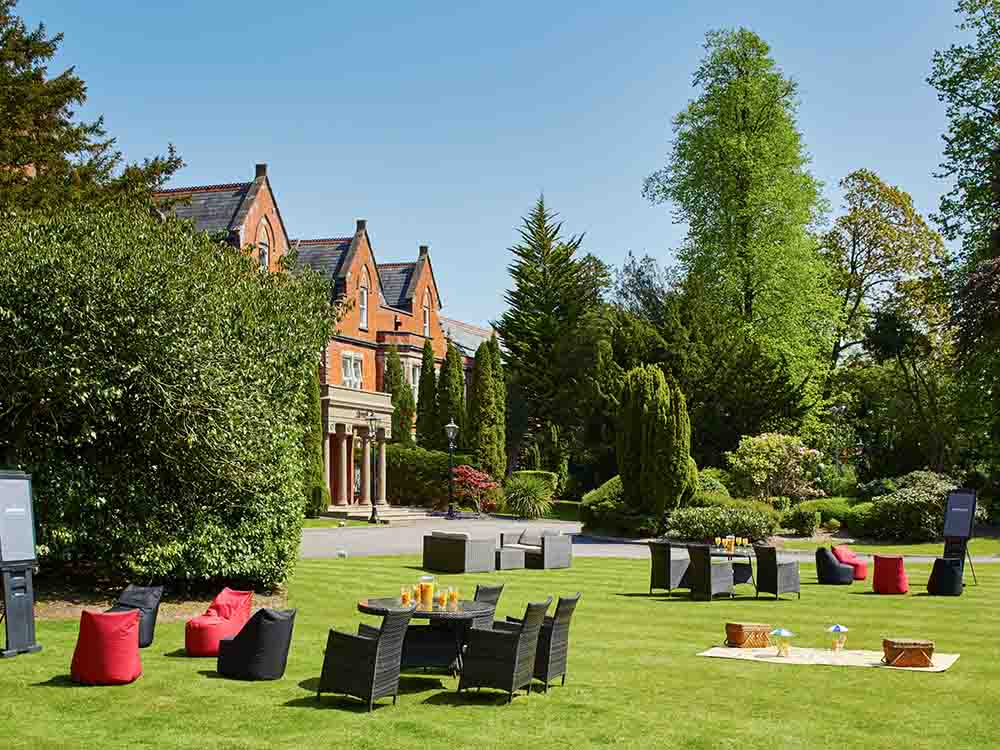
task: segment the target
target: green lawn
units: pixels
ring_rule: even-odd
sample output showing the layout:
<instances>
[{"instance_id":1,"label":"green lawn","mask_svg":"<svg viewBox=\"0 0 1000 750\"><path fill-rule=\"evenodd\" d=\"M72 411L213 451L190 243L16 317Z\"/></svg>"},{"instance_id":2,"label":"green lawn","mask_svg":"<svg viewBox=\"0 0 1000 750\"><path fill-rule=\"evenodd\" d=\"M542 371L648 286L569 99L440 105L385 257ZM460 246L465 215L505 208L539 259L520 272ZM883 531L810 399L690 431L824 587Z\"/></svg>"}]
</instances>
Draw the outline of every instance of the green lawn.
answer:
<instances>
[{"instance_id":1,"label":"green lawn","mask_svg":"<svg viewBox=\"0 0 1000 750\"><path fill-rule=\"evenodd\" d=\"M302 561L288 591L290 602L299 612L286 678L274 683L247 683L218 679L213 660L193 660L178 654L183 644L183 622L161 622L154 646L143 652L145 675L134 685L114 688L73 687L66 677L78 626L72 621L40 621L37 629L43 652L0 662L0 726L4 727L4 748L124 747L135 748L349 748L361 750L451 748L683 748L767 750L834 748L978 749L993 746L996 734L995 705L1000 682L1000 642L996 639L995 613L1000 603L1000 565L979 566L980 583L960 598L882 597L869 594L870 586L818 587L812 565L803 565L803 598L778 602L752 599L752 589L743 585L737 601L692 602L682 597L647 596L648 561L577 558L566 571L513 571L438 578L470 594L476 582L503 581L506 585L499 614L520 614L525 602L550 594L584 592L573 623L569 683L501 706L499 694L486 691L456 698L453 678L421 675L404 678L399 704L363 714L358 703L331 695L318 704L312 691L320 670L327 627L354 629L366 617L356 613L355 600L368 594L393 594L420 575L415 557ZM695 657L696 652L721 642L726 620L766 622L800 633L795 645L825 645L825 627L836 620L851 627L850 647L878 649L883 635L933 638L941 651L963 653L955 668L941 675L883 670L753 664ZM921 591L929 569L926 565L907 565L915 593Z\"/></svg>"},{"instance_id":2,"label":"green lawn","mask_svg":"<svg viewBox=\"0 0 1000 750\"><path fill-rule=\"evenodd\" d=\"M870 543L848 544L852 549L859 553L874 554L879 553L892 554L938 556L942 554L944 545L940 542L917 544L884 544ZM993 556L1000 556L1000 538L973 538L968 545L971 555L984 557ZM829 542L822 543L811 540L786 540L783 545L784 549L813 551L819 546L827 546L831 544L839 544L842 540L835 539Z\"/></svg>"},{"instance_id":3,"label":"green lawn","mask_svg":"<svg viewBox=\"0 0 1000 750\"><path fill-rule=\"evenodd\" d=\"M323 517L319 518L308 518L303 521L303 528L335 528L340 527L340 523L344 522L346 527L375 527L374 525L364 521L349 519L338 519Z\"/></svg>"}]
</instances>

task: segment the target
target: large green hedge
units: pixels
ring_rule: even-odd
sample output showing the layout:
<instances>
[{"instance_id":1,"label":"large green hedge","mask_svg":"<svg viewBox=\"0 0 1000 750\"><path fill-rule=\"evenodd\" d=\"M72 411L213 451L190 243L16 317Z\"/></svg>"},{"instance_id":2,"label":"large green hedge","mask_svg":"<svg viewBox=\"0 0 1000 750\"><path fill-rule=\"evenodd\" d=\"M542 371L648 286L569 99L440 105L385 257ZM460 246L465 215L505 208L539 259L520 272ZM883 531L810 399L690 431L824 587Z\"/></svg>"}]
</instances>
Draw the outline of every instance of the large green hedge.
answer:
<instances>
[{"instance_id":1,"label":"large green hedge","mask_svg":"<svg viewBox=\"0 0 1000 750\"><path fill-rule=\"evenodd\" d=\"M419 447L408 447L390 443L386 448L386 496L390 504L444 508L448 501L448 477L449 457L446 451L427 450ZM470 456L456 453L453 457L453 466L467 465L475 466L475 460Z\"/></svg>"},{"instance_id":2,"label":"large green hedge","mask_svg":"<svg viewBox=\"0 0 1000 750\"><path fill-rule=\"evenodd\" d=\"M761 511L749 506L732 506L730 507L701 507L683 508L673 511L669 516L667 523L667 532L670 536L684 540L705 542L730 534L746 537L756 541L764 541L777 530L777 514Z\"/></svg>"},{"instance_id":3,"label":"large green hedge","mask_svg":"<svg viewBox=\"0 0 1000 750\"><path fill-rule=\"evenodd\" d=\"M43 214L0 215L0 408L0 446L10 462L33 473L37 535L42 564L62 563L138 580L225 580L269 587L284 581L296 561L307 492L303 431L309 379L333 326L327 283L311 272L263 273L249 254L194 233L186 222L159 219L143 202L124 202Z\"/></svg>"}]
</instances>

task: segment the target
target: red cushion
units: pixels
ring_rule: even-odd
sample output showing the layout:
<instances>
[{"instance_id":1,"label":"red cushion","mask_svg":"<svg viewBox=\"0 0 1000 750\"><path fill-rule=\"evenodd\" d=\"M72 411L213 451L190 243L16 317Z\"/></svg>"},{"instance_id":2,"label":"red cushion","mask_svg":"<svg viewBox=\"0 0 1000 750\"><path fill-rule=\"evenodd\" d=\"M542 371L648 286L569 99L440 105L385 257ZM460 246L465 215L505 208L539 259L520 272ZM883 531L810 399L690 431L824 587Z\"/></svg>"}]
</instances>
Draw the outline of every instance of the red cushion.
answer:
<instances>
[{"instance_id":1,"label":"red cushion","mask_svg":"<svg viewBox=\"0 0 1000 750\"><path fill-rule=\"evenodd\" d=\"M71 665L71 677L75 682L92 685L114 685L132 683L143 673L139 649L139 610L107 613L84 610L81 614L79 634Z\"/></svg>"},{"instance_id":2,"label":"red cushion","mask_svg":"<svg viewBox=\"0 0 1000 750\"><path fill-rule=\"evenodd\" d=\"M876 555L873 579L873 589L875 593L884 594L902 594L908 592L908 581L905 571L902 557L895 555L890 556Z\"/></svg>"},{"instance_id":3,"label":"red cushion","mask_svg":"<svg viewBox=\"0 0 1000 750\"><path fill-rule=\"evenodd\" d=\"M213 657L218 656L220 640L237 635L251 615L253 591L237 591L225 588L222 592L215 598L204 614L190 620L186 623L185 638L185 646L187 655L197 657Z\"/></svg>"},{"instance_id":4,"label":"red cushion","mask_svg":"<svg viewBox=\"0 0 1000 750\"><path fill-rule=\"evenodd\" d=\"M865 580L868 572L867 563L856 556L856 554L845 545L831 546L832 553L840 563L851 565L854 571L853 580Z\"/></svg>"}]
</instances>

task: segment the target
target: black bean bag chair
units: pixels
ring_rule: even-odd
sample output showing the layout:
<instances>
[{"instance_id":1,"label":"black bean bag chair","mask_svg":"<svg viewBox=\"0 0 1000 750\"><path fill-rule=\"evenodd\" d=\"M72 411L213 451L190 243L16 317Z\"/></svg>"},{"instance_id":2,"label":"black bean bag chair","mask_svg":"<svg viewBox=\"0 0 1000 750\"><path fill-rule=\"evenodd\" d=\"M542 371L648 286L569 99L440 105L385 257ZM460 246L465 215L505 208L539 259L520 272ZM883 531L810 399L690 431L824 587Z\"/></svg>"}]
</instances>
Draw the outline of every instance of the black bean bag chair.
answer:
<instances>
[{"instance_id":1,"label":"black bean bag chair","mask_svg":"<svg viewBox=\"0 0 1000 750\"><path fill-rule=\"evenodd\" d=\"M833 585L850 585L854 579L854 568L850 565L839 562L830 550L822 547L816 550L815 556L818 582L822 584Z\"/></svg>"},{"instance_id":2,"label":"black bean bag chair","mask_svg":"<svg viewBox=\"0 0 1000 750\"><path fill-rule=\"evenodd\" d=\"M264 608L256 612L237 635L220 641L217 665L217 671L224 676L237 679L254 680L277 680L284 675L291 641L296 610L277 610Z\"/></svg>"},{"instance_id":3,"label":"black bean bag chair","mask_svg":"<svg viewBox=\"0 0 1000 750\"><path fill-rule=\"evenodd\" d=\"M934 563L930 577L927 584L927 590L930 595L937 595L960 596L963 592L963 558L937 558Z\"/></svg>"},{"instance_id":4,"label":"black bean bag chair","mask_svg":"<svg viewBox=\"0 0 1000 750\"><path fill-rule=\"evenodd\" d=\"M141 587L130 584L122 593L114 605L106 612L121 612L135 610L140 611L139 636L139 648L149 647L154 641L155 628L159 607L163 592L163 586L147 587Z\"/></svg>"}]
</instances>

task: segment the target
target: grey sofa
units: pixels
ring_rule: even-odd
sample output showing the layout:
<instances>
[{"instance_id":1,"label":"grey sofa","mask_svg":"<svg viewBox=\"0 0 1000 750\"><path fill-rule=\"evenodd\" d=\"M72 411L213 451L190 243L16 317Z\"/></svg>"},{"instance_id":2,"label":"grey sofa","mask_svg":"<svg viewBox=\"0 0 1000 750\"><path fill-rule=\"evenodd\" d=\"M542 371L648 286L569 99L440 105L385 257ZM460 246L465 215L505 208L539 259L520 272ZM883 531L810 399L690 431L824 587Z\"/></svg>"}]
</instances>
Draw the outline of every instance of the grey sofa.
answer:
<instances>
[{"instance_id":1,"label":"grey sofa","mask_svg":"<svg viewBox=\"0 0 1000 750\"><path fill-rule=\"evenodd\" d=\"M449 532L436 530L423 538L423 569L449 573L486 572L495 570L495 557L496 543L494 539L474 539L466 532Z\"/></svg>"},{"instance_id":2,"label":"grey sofa","mask_svg":"<svg viewBox=\"0 0 1000 750\"><path fill-rule=\"evenodd\" d=\"M501 534L501 547L523 549L525 553L525 568L546 569L569 568L572 562L572 538L555 530L544 530L540 532L532 530L524 530L517 532L506 532Z\"/></svg>"}]
</instances>

